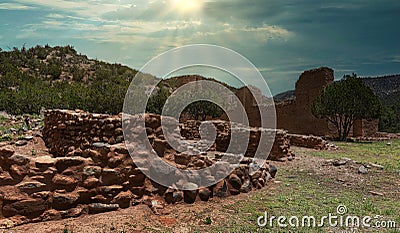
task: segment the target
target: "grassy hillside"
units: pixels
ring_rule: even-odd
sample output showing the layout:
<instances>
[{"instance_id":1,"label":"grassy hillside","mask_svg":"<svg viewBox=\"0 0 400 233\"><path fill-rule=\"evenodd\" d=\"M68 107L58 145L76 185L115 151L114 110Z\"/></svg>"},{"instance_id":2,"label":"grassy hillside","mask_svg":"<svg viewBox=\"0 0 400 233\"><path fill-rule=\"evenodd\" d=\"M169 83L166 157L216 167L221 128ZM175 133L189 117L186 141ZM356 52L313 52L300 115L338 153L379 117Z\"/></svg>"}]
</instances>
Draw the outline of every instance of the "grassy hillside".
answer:
<instances>
[{"instance_id":1,"label":"grassy hillside","mask_svg":"<svg viewBox=\"0 0 400 233\"><path fill-rule=\"evenodd\" d=\"M137 72L125 66L118 64L109 64L97 60L89 59L86 56L78 54L72 46L58 47L42 46L38 46L28 49L23 48L20 50L15 48L11 51L1 51L0 56L0 111L4 110L11 114L33 114L38 113L43 108L54 108L81 109L93 112L100 112L117 114L122 109L123 99L127 88L130 82Z\"/></svg>"},{"instance_id":2,"label":"grassy hillside","mask_svg":"<svg viewBox=\"0 0 400 233\"><path fill-rule=\"evenodd\" d=\"M51 47L47 45L43 47L39 46L27 49L23 47L22 49L15 48L11 51L0 51L0 111L5 111L13 115L30 114L38 114L41 109L61 108L66 109L80 109L91 112L100 113L117 114L122 111L124 100L128 87L138 71L119 64L112 64L88 58L87 56L80 54L71 46L62 46ZM159 113L167 97L176 89L186 83L198 80L211 80L223 84L235 92L236 89L211 78L207 78L197 75L187 75L164 80L159 85L149 103L147 110L154 113ZM134 79L138 86L154 85L160 80L151 75L144 74ZM143 87L135 91L140 91L144 94Z\"/></svg>"}]
</instances>

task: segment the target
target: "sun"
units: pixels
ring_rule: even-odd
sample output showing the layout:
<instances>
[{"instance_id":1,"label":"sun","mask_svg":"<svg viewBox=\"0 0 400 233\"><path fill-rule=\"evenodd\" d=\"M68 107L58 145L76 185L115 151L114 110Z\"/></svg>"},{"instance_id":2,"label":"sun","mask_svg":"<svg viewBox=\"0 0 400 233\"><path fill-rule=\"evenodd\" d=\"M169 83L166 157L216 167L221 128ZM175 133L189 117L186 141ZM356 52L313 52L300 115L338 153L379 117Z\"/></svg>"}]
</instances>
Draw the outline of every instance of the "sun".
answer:
<instances>
[{"instance_id":1,"label":"sun","mask_svg":"<svg viewBox=\"0 0 400 233\"><path fill-rule=\"evenodd\" d=\"M202 6L202 0L173 0L173 3L176 8L182 13L192 13L200 11Z\"/></svg>"}]
</instances>

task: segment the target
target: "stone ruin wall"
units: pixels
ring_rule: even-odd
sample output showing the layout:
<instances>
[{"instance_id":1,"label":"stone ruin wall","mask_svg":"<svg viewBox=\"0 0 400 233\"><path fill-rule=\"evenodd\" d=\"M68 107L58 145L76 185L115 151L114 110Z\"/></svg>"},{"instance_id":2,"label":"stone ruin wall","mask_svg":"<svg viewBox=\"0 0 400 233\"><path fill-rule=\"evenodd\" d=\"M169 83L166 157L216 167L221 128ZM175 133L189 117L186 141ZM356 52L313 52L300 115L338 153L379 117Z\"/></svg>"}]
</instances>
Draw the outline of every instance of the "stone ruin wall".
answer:
<instances>
[{"instance_id":1,"label":"stone ruin wall","mask_svg":"<svg viewBox=\"0 0 400 233\"><path fill-rule=\"evenodd\" d=\"M82 112L77 112L65 110L53 110L45 113L45 119L44 138L46 145L50 148L50 152L57 156L81 156L82 151L90 147L91 144L98 142L103 142L111 145L123 142L123 134L121 116L113 116L102 114L94 114ZM175 153L169 149L168 144L162 134L160 119L160 115L146 114L146 131L157 154L161 157L168 153ZM271 130L271 132L276 134L274 143L272 148L270 160L276 160L280 161L284 160L291 155L290 148L286 132L282 130ZM218 132L217 133L216 143L213 147L216 151L225 152L230 142L230 130L231 126L229 122L217 120L212 122L215 126ZM200 121L189 120L180 124L181 135L188 140L198 140L200 136L199 131ZM249 157L253 157L260 140L260 128L251 128L248 149L245 156Z\"/></svg>"},{"instance_id":2,"label":"stone ruin wall","mask_svg":"<svg viewBox=\"0 0 400 233\"><path fill-rule=\"evenodd\" d=\"M260 142L260 135L261 133L259 128L253 127L248 131L250 136L249 141L245 155L247 157L254 157L255 154L258 148L260 153L269 154L268 160L279 161L286 161L288 157L294 156L290 150L289 138L285 130L267 130L263 132L267 135L270 134L275 134L275 139L270 151L263 151L264 149L267 150L270 148L262 145L269 143L268 138L265 139L264 142ZM216 138L216 142L214 145L215 150L218 151L224 152L227 150L230 143L230 137L231 123L224 121L212 121L218 130ZM182 136L189 140L195 140L200 138L199 132L199 128L201 123L200 121L187 121L185 124L181 125L181 130Z\"/></svg>"},{"instance_id":3,"label":"stone ruin wall","mask_svg":"<svg viewBox=\"0 0 400 233\"><path fill-rule=\"evenodd\" d=\"M322 67L317 69L306 71L302 73L299 79L296 83L296 99L276 104L277 120L277 128L288 130L290 133L297 134L323 136L331 138L336 136L337 134L336 130L333 125L324 119L319 119L312 115L311 108L313 100L322 92L325 87L334 81L334 71L331 69L326 67ZM374 137L378 131L378 120L367 120L357 120L352 128L349 136L360 137Z\"/></svg>"},{"instance_id":4,"label":"stone ruin wall","mask_svg":"<svg viewBox=\"0 0 400 233\"><path fill-rule=\"evenodd\" d=\"M114 116L86 113L78 111L54 110L45 112L45 127L43 137L53 156L45 156L35 157L16 153L12 146L0 147L0 224L17 225L30 222L51 220L74 217L84 214L92 214L116 210L138 204L147 204L155 213L161 205L180 202L191 203L198 201L206 201L211 198L222 197L244 193L261 188L266 185L271 178L275 177L276 167L266 162L259 171L252 175L248 173L254 159L246 157L242 160L240 165L229 176L210 187L200 187L193 191L182 191L164 187L149 180L133 162L123 142L121 123L121 116ZM159 127L160 117L156 115L147 115L146 120L149 124L146 130L152 139L153 145L159 156L170 161L183 169L200 169L216 163L217 157L226 155L222 152L215 151L215 159L204 155L192 156L175 152L167 146ZM289 145L285 132L280 130L277 134L275 159L283 160L290 156ZM219 141L226 144L227 126L224 122L215 123L218 129L222 129L220 135L224 135ZM187 129L193 127L193 122L186 124L186 135L197 135L193 131L189 133ZM253 129L251 133L253 139L257 137L257 130ZM151 167L155 172L163 173L162 169Z\"/></svg>"}]
</instances>

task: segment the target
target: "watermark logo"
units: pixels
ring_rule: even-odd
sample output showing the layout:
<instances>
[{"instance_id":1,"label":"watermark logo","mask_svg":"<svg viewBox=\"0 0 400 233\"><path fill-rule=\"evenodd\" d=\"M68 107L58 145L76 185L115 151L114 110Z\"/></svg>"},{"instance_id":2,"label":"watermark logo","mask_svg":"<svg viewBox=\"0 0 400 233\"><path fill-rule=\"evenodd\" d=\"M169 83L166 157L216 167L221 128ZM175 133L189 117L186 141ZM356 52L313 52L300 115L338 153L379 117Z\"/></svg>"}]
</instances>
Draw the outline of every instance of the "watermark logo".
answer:
<instances>
[{"instance_id":1,"label":"watermark logo","mask_svg":"<svg viewBox=\"0 0 400 233\"><path fill-rule=\"evenodd\" d=\"M337 208L337 212L339 215L343 215L347 213L348 211L346 206L344 205L339 205Z\"/></svg>"},{"instance_id":2,"label":"watermark logo","mask_svg":"<svg viewBox=\"0 0 400 233\"><path fill-rule=\"evenodd\" d=\"M274 228L276 227L281 228L311 228L334 227L350 229L368 228L379 229L396 229L397 225L396 221L388 220L384 219L383 216L375 215L377 216L360 216L352 215L348 214L348 208L344 205L339 205L336 210L336 213L330 213L326 215L319 217L314 216L310 215L300 216L278 216L270 215L266 212L261 216L257 217L257 223L259 227Z\"/></svg>"},{"instance_id":3,"label":"watermark logo","mask_svg":"<svg viewBox=\"0 0 400 233\"><path fill-rule=\"evenodd\" d=\"M207 68L221 71L240 82L242 86L255 86L263 92L263 96L252 88L248 88L255 101L251 106L262 106L260 113L261 127L272 131L262 131L259 144L252 163L250 173L256 172L264 163L268 156L273 144L275 136L276 120L275 107L271 93L265 79L253 64L243 56L229 49L213 45L191 45L173 49L159 55L151 60L143 67L139 71L132 81L125 98L122 117L124 138L128 150L137 167L152 180L166 187L170 187L182 190L191 190L215 184L230 174L239 164L247 150L250 134L249 117L246 112L245 107L233 91L225 85L207 80L198 80L189 82L181 86L170 95L163 106L161 118L161 128L169 148L173 149L179 153L195 156L207 153L207 151L215 142L217 130L212 123L202 122L200 129L200 141L195 142L184 140L180 134L178 120L185 108L196 101L206 101L218 105L226 114L231 123L230 140L226 154L231 156L224 156L211 166L198 170L190 170L180 169L168 163L157 155L153 148L154 144L153 139L149 139L146 130L146 107L152 94L161 88L162 80L185 69L202 68ZM152 74L162 79L151 78ZM240 125L240 127L233 127L233 123Z\"/></svg>"}]
</instances>

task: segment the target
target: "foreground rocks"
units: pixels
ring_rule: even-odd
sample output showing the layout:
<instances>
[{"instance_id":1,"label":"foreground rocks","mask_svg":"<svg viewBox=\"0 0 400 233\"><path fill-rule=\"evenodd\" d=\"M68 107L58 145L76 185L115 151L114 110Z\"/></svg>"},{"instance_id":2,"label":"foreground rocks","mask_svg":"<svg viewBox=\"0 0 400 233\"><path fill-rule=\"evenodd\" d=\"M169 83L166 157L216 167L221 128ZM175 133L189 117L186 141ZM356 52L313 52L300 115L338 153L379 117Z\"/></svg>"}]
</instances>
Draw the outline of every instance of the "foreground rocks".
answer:
<instances>
[{"instance_id":1,"label":"foreground rocks","mask_svg":"<svg viewBox=\"0 0 400 233\"><path fill-rule=\"evenodd\" d=\"M0 185L1 215L7 219L3 221L11 221L12 225L17 225L30 222L76 217L85 214L93 214L117 210L139 204L148 204L155 212L163 206L161 205L185 202L189 204L232 195L249 192L267 185L269 181L276 171L275 167L264 164L258 172L252 175L249 174L249 168L254 160L250 158L244 159L239 166L227 177L212 187L198 187L194 184L187 183L195 190L182 191L161 186L151 181L136 167L123 144L117 144L111 145L105 143L92 145L81 152L82 156L66 157L52 157L48 156L32 157L16 154L13 147L8 146L0 148ZM209 163L214 165L219 159L202 156L190 157L190 163L186 166L179 164L183 169L198 169ZM159 200L156 206L152 200Z\"/></svg>"}]
</instances>

